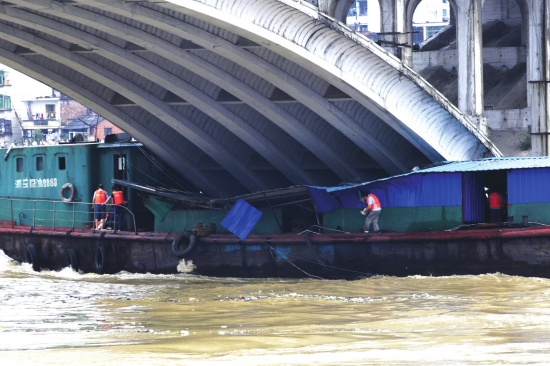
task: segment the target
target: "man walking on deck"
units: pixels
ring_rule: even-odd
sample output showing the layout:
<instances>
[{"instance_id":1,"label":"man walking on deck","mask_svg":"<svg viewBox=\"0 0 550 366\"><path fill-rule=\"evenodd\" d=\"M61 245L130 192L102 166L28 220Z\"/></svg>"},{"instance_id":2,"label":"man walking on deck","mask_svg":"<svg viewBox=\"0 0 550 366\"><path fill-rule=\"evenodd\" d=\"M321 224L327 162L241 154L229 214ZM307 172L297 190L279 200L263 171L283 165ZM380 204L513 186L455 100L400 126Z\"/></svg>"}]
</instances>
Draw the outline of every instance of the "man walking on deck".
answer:
<instances>
[{"instance_id":1,"label":"man walking on deck","mask_svg":"<svg viewBox=\"0 0 550 366\"><path fill-rule=\"evenodd\" d=\"M377 196L371 193L362 196L367 206L367 207L360 212L364 215L367 215L364 226L364 232L368 233L372 222L374 232L379 232L378 219L380 215L381 211L381 205L379 200Z\"/></svg>"}]
</instances>

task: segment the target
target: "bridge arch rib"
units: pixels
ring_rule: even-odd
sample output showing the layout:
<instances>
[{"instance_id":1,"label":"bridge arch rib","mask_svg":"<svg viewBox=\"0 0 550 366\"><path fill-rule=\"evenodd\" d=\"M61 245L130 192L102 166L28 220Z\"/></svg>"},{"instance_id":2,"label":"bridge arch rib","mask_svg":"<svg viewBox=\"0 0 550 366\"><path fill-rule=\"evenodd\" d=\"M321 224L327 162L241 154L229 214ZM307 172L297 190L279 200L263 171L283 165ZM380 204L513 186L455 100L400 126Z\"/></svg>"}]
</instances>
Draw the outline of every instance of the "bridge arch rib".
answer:
<instances>
[{"instance_id":1,"label":"bridge arch rib","mask_svg":"<svg viewBox=\"0 0 550 366\"><path fill-rule=\"evenodd\" d=\"M376 46L323 16L313 8L287 0L177 1L128 3L120 1L95 0L58 2L43 0L15 0L0 6L0 50L7 65L29 74L87 105L139 139L177 168L179 163L169 156L176 153L186 157L183 161L186 167L179 169L197 188L215 196L241 193L296 184L337 184L342 181L362 181L407 171L415 166L442 160L460 160L501 154L467 120L408 68Z\"/></svg>"}]
</instances>

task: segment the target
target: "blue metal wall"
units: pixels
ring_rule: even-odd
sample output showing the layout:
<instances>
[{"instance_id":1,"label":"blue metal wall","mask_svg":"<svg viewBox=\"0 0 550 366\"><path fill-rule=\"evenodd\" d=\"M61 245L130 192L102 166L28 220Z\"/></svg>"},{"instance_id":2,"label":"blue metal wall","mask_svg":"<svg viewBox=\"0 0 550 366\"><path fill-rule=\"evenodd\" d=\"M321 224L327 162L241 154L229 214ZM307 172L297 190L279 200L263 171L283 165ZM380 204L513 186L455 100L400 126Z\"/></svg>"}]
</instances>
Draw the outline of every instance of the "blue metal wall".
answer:
<instances>
[{"instance_id":1,"label":"blue metal wall","mask_svg":"<svg viewBox=\"0 0 550 366\"><path fill-rule=\"evenodd\" d=\"M325 212L341 208L364 208L365 204L360 198L362 194L373 192L380 200L382 207L429 207L462 206L462 173L458 172L444 173L416 174L398 177L347 189L329 190L330 195L312 191L312 197L319 212Z\"/></svg>"},{"instance_id":2,"label":"blue metal wall","mask_svg":"<svg viewBox=\"0 0 550 366\"><path fill-rule=\"evenodd\" d=\"M421 207L462 206L462 173L433 173L431 174L416 174L373 184L371 188L378 196L382 204L386 207Z\"/></svg>"},{"instance_id":3,"label":"blue metal wall","mask_svg":"<svg viewBox=\"0 0 550 366\"><path fill-rule=\"evenodd\" d=\"M550 202L550 190L548 187L550 180L550 168L535 168L533 169L523 169L513 170L508 172L508 203L512 204L531 203L546 203Z\"/></svg>"},{"instance_id":4,"label":"blue metal wall","mask_svg":"<svg viewBox=\"0 0 550 366\"><path fill-rule=\"evenodd\" d=\"M485 193L482 174L477 172L465 172L463 176L464 189L463 216L463 222L483 222L485 217L485 207L487 200Z\"/></svg>"}]
</instances>

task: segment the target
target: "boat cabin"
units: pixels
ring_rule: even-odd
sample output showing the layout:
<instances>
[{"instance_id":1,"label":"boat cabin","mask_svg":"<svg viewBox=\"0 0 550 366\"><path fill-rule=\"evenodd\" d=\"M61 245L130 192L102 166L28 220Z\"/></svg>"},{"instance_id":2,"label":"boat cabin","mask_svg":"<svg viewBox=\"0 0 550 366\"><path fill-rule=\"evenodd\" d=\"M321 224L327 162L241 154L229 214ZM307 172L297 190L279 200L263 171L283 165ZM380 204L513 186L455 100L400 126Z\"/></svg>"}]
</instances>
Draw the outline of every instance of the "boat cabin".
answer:
<instances>
[{"instance_id":1,"label":"boat cabin","mask_svg":"<svg viewBox=\"0 0 550 366\"><path fill-rule=\"evenodd\" d=\"M504 200L503 221L520 222L527 221L550 225L550 192L546 185L550 178L550 157L535 157L513 158L491 158L459 162L445 162L423 169L419 169L409 173L349 187L328 188L319 194L319 202L327 206L323 215L323 225L329 227L340 226L343 230L359 232L365 217L358 214L358 210L366 206L359 198L361 194L369 191L377 195L383 208L379 221L381 231L394 231L398 232L444 230L465 224L489 223L488 193L493 190L500 194Z\"/></svg>"},{"instance_id":2,"label":"boat cabin","mask_svg":"<svg viewBox=\"0 0 550 366\"><path fill-rule=\"evenodd\" d=\"M167 186L173 187L178 185L184 187L186 181L160 160L156 158L140 143L133 140L125 134L107 136L105 143L89 142L82 139L54 145L22 146L13 146L8 149L2 149L5 153L0 172L0 179L2 186L0 193L0 221L10 221L17 225L81 228L92 228L93 214L91 200L100 182L109 195L116 179L118 188L124 192L125 207L136 216L125 215L124 229L154 231L154 214L146 206L147 196L140 191L121 184L128 181L137 182L142 185Z\"/></svg>"}]
</instances>

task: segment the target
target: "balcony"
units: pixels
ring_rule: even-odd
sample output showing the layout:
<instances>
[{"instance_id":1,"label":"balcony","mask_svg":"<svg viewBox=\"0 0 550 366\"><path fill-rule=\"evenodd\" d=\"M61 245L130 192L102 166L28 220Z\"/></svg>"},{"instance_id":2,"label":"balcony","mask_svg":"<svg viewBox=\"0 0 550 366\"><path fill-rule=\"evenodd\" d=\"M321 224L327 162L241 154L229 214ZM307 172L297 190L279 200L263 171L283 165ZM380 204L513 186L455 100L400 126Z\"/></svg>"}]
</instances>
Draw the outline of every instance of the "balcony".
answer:
<instances>
[{"instance_id":1,"label":"balcony","mask_svg":"<svg viewBox=\"0 0 550 366\"><path fill-rule=\"evenodd\" d=\"M46 119L35 119L33 120L24 120L22 121L22 125L23 129L31 129L34 127L42 128L46 127L54 129L57 129L61 127L61 122L58 120L52 119L54 120Z\"/></svg>"}]
</instances>

